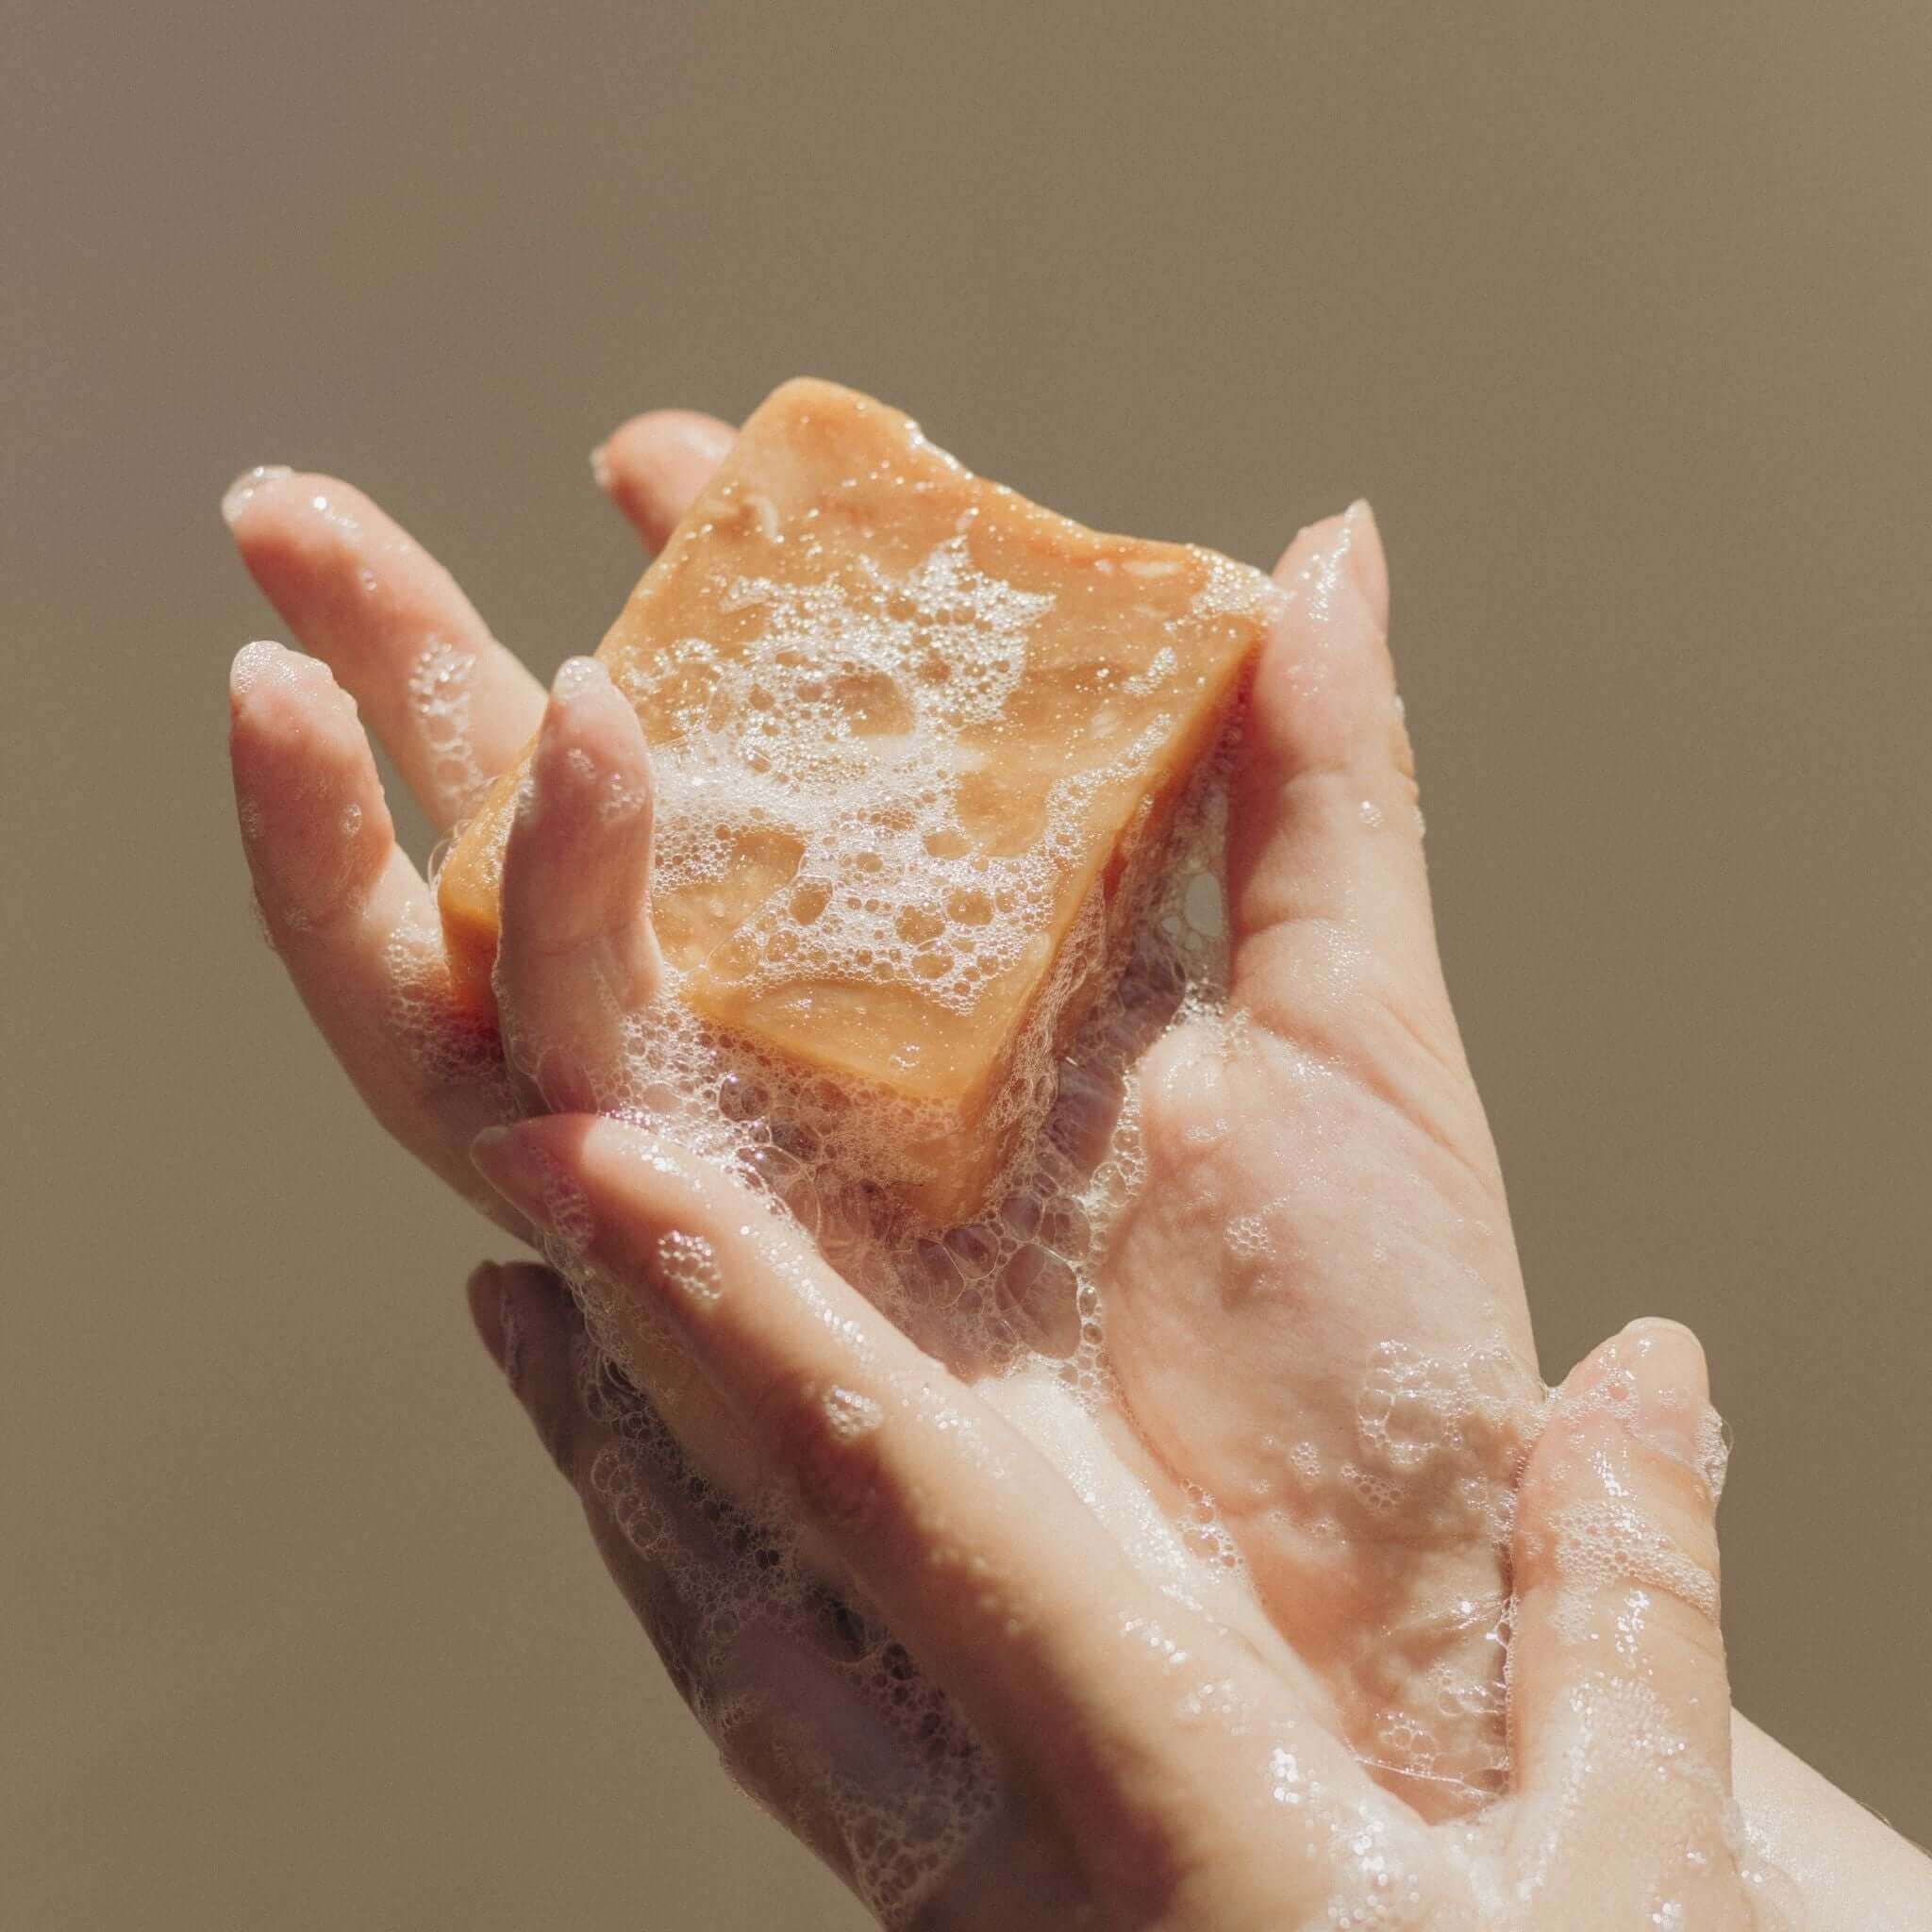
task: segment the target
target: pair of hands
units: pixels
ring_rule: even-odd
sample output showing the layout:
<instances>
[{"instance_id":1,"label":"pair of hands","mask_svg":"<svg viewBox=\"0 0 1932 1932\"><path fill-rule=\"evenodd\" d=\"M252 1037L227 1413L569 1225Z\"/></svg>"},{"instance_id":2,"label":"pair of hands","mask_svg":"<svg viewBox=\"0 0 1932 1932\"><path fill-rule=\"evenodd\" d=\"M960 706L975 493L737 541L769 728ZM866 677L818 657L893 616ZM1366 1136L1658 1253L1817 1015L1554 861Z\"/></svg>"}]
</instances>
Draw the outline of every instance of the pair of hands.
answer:
<instances>
[{"instance_id":1,"label":"pair of hands","mask_svg":"<svg viewBox=\"0 0 1932 1932\"><path fill-rule=\"evenodd\" d=\"M1411 766L1385 640L1388 580L1366 506L1302 533L1276 571L1289 603L1258 669L1231 793L1227 912L1235 1029L1190 1022L1162 1029L1134 1069L1147 1175L1101 1260L1111 1393L1095 1410L1046 1374L978 1382L917 1349L738 1180L591 1108L657 977L648 920L649 773L635 718L597 668L573 659L547 699L434 563L358 491L327 479L262 471L240 481L225 505L245 561L311 657L255 644L236 662L231 744L244 840L265 925L323 1032L383 1124L507 1228L541 1235L589 1281L595 1335L552 1274L527 1264L478 1271L471 1293L479 1328L581 1498L607 1561L736 1773L891 1920L994 1925L1592 1924L1755 1924L1768 1892L1741 1853L1729 1791L1729 1702L1715 1616L1714 1484L1701 1354L1674 1324L1641 1324L1595 1352L1550 1404L1538 1374L1500 1176L1436 960ZM451 1004L429 891L395 841L358 708L440 829L536 736L531 791L507 857L498 987L508 1055ZM601 483L655 548L730 443L724 425L667 413L628 424L599 455ZM1195 1499L1208 1495L1237 1570L1193 1560ZM790 1552L759 1527L774 1481L808 1532Z\"/></svg>"}]
</instances>

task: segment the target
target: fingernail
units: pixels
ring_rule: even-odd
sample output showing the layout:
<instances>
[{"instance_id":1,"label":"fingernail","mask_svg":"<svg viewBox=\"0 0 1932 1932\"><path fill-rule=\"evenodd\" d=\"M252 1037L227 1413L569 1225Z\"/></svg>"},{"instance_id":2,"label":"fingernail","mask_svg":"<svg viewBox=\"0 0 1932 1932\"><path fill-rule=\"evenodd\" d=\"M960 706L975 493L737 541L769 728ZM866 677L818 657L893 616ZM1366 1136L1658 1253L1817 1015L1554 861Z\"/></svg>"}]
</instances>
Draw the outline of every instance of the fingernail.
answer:
<instances>
[{"instance_id":1,"label":"fingernail","mask_svg":"<svg viewBox=\"0 0 1932 1932\"><path fill-rule=\"evenodd\" d=\"M240 649L232 663L229 675L229 691L232 701L240 701L260 683L273 677L293 682L293 666L286 661L293 656L275 641L257 640Z\"/></svg>"},{"instance_id":2,"label":"fingernail","mask_svg":"<svg viewBox=\"0 0 1932 1932\"><path fill-rule=\"evenodd\" d=\"M272 640L258 640L242 648L230 665L229 685L231 701L239 703L257 689L270 683L293 688L305 685L315 691L331 694L341 709L349 716L358 716L358 709L351 694L338 683L326 663Z\"/></svg>"},{"instance_id":3,"label":"fingernail","mask_svg":"<svg viewBox=\"0 0 1932 1932\"><path fill-rule=\"evenodd\" d=\"M593 1112L598 1110L599 1090L582 1058L562 1047L548 1047L540 1054L531 1076L548 1110L555 1112Z\"/></svg>"},{"instance_id":4,"label":"fingernail","mask_svg":"<svg viewBox=\"0 0 1932 1932\"><path fill-rule=\"evenodd\" d=\"M473 1163L490 1185L539 1229L558 1239L566 1247L579 1249L587 1245L593 1231L588 1198L529 1130L540 1123L488 1126L472 1141L470 1151Z\"/></svg>"},{"instance_id":5,"label":"fingernail","mask_svg":"<svg viewBox=\"0 0 1932 1932\"><path fill-rule=\"evenodd\" d=\"M1705 1474L1712 1425L1704 1353L1693 1333L1680 1323L1660 1318L1647 1318L1628 1324L1615 1344L1636 1388L1630 1424L1633 1432L1664 1454Z\"/></svg>"},{"instance_id":6,"label":"fingernail","mask_svg":"<svg viewBox=\"0 0 1932 1932\"><path fill-rule=\"evenodd\" d=\"M599 490L608 494L612 488L614 477L609 459L608 443L600 443L591 452L589 459L593 480Z\"/></svg>"},{"instance_id":7,"label":"fingernail","mask_svg":"<svg viewBox=\"0 0 1932 1932\"><path fill-rule=\"evenodd\" d=\"M1374 514L1365 497L1353 503L1343 517L1347 546L1346 562L1350 576L1379 628L1386 632L1389 608L1389 584L1386 558Z\"/></svg>"},{"instance_id":8,"label":"fingernail","mask_svg":"<svg viewBox=\"0 0 1932 1932\"><path fill-rule=\"evenodd\" d=\"M293 473L288 465L271 464L252 467L234 479L223 495L221 508L225 521L232 526L254 497L267 488L290 476Z\"/></svg>"},{"instance_id":9,"label":"fingernail","mask_svg":"<svg viewBox=\"0 0 1932 1932\"><path fill-rule=\"evenodd\" d=\"M1360 607L1379 629L1386 631L1388 591L1386 566L1374 516L1365 500L1358 499L1341 513L1303 528L1287 557L1300 559L1293 575L1282 580L1284 589L1304 598L1311 617L1323 623Z\"/></svg>"},{"instance_id":10,"label":"fingernail","mask_svg":"<svg viewBox=\"0 0 1932 1932\"><path fill-rule=\"evenodd\" d=\"M680 413L671 413L655 419L650 429L660 447L675 448L708 464L715 466L728 454L735 441L735 433L725 425Z\"/></svg>"},{"instance_id":11,"label":"fingernail","mask_svg":"<svg viewBox=\"0 0 1932 1932\"><path fill-rule=\"evenodd\" d=\"M609 685L608 675L601 662L590 656L576 656L567 658L559 667L553 681L552 694L559 704L566 704Z\"/></svg>"},{"instance_id":12,"label":"fingernail","mask_svg":"<svg viewBox=\"0 0 1932 1932\"><path fill-rule=\"evenodd\" d=\"M502 1349L497 1363L512 1391L519 1391L524 1355L524 1324L514 1291L513 1278L507 1271L495 1270L498 1280L498 1320Z\"/></svg>"},{"instance_id":13,"label":"fingernail","mask_svg":"<svg viewBox=\"0 0 1932 1932\"><path fill-rule=\"evenodd\" d=\"M472 1161L491 1186L533 1222L547 1227L549 1224L543 1174L515 1126L499 1124L487 1127L473 1140L470 1149Z\"/></svg>"}]
</instances>

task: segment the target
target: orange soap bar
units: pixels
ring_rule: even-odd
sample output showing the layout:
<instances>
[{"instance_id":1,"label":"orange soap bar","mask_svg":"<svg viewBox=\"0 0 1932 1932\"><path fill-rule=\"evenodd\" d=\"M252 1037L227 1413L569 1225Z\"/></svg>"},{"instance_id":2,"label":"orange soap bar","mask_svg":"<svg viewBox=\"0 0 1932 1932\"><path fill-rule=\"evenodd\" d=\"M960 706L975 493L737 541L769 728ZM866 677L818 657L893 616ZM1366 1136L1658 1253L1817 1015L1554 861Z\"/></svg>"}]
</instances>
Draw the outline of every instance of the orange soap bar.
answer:
<instances>
[{"instance_id":1,"label":"orange soap bar","mask_svg":"<svg viewBox=\"0 0 1932 1932\"><path fill-rule=\"evenodd\" d=\"M1058 1053L1101 989L1142 905L1185 781L1215 741L1274 602L1267 578L1204 549L1097 534L972 475L891 408L834 385L801 379L779 388L748 421L725 462L642 578L597 653L637 710L652 751L658 845L651 914L683 1003L773 1066L879 1108L878 1175L938 1224L964 1221L985 1207ZM441 921L459 987L481 1006L490 1000L501 864L517 773L508 774L462 831L437 880Z\"/></svg>"}]
</instances>

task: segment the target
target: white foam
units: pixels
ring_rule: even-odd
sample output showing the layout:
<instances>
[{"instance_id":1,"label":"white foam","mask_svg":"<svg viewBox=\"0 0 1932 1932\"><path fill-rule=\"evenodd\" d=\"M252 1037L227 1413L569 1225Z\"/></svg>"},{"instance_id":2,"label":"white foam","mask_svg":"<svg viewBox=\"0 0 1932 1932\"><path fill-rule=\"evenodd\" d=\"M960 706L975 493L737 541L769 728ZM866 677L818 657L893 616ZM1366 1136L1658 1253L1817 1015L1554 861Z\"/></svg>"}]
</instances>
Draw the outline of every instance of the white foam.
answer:
<instances>
[{"instance_id":1,"label":"white foam","mask_svg":"<svg viewBox=\"0 0 1932 1932\"><path fill-rule=\"evenodd\" d=\"M1099 1471L1097 1400L1108 1389L1100 1264L1113 1223L1142 1183L1136 1061L1164 1026L1218 1011L1226 985L1226 935L1219 876L1225 824L1225 761L1212 761L1179 811L1170 841L1144 860L1144 914L1118 960L1115 996L1094 1004L1070 1052L1054 1066L1050 1003L1024 1043L1010 1107L1036 1116L997 1210L973 1225L938 1232L903 1211L877 1186L892 1157L879 1115L708 1026L681 1000L675 970L656 1006L628 1019L625 1059L597 1101L735 1169L815 1239L828 1259L916 1339L944 1353L1005 1407L1039 1399L1065 1437L1063 1461ZM618 1290L586 1263L576 1204L559 1199L566 1225L547 1250L571 1279L598 1344L582 1365L588 1399L619 1431L592 1473L626 1539L664 1570L682 1605L684 1682L728 1760L786 1695L747 1665L748 1645L806 1642L869 1727L885 1762L903 1753L902 1773L859 1777L828 1763L817 1774L857 1889L888 1924L908 1919L991 1813L999 1783L969 1730L882 1631L846 1611L849 1656L823 1657L826 1596L786 1520L735 1510L700 1479L647 1405L608 1366L634 1357L635 1314L617 1320ZM1045 900L1051 861L1036 854L989 871L933 860L911 824L880 824L846 800L826 829L872 842L902 874L956 887L949 924L971 932L979 960L997 960ZM1096 1505L1164 1588L1190 1603L1211 1604L1241 1584L1240 1556L1210 1498L1191 1492L1178 1523L1111 1475ZM706 752L698 748L653 760L664 843L658 877L689 877L701 862ZM902 970L923 941L897 937L897 920L862 903L831 911L841 947L877 946L888 973ZM392 948L396 1027L447 1073L424 1025L427 970L411 938ZM702 1242L674 1232L655 1257L666 1279L699 1301L730 1291ZM999 611L1022 623L1030 608L987 591L995 641L985 675L939 701L968 716L1005 688ZM838 745L820 742L823 719L788 746L784 725L770 727L781 762L808 754L822 784L845 782ZM1063 976L1099 970L1104 939L1097 902L1064 959ZM879 1421L868 1397L836 1387L824 1397L835 1426L858 1432ZM963 566L948 558L924 579L924 623L935 601L966 594ZM753 776L724 809L740 825L778 806ZM926 829L942 823L941 784L922 777Z\"/></svg>"},{"instance_id":2,"label":"white foam","mask_svg":"<svg viewBox=\"0 0 1932 1932\"><path fill-rule=\"evenodd\" d=\"M442 817L452 821L474 807L489 782L478 760L474 742L474 689L475 667L474 656L433 633L426 637L407 680L408 699L422 742L429 754L429 776L437 791Z\"/></svg>"}]
</instances>

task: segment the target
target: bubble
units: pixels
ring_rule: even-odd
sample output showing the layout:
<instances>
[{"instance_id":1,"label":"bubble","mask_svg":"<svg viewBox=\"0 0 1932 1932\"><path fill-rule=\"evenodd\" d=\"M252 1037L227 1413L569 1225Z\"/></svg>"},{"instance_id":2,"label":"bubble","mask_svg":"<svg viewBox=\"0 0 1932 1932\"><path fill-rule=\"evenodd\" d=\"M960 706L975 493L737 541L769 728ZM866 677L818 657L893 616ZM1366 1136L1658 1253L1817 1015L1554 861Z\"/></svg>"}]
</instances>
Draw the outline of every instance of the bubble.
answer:
<instances>
[{"instance_id":1,"label":"bubble","mask_svg":"<svg viewBox=\"0 0 1932 1932\"><path fill-rule=\"evenodd\" d=\"M422 741L430 757L432 777L445 807L443 816L455 820L473 808L490 781L478 761L474 742L474 686L475 664L473 655L432 634L427 637L409 673L407 687L409 706Z\"/></svg>"},{"instance_id":2,"label":"bubble","mask_svg":"<svg viewBox=\"0 0 1932 1932\"><path fill-rule=\"evenodd\" d=\"M866 1395L841 1386L834 1386L824 1395L823 1406L828 1426L834 1438L841 1441L850 1441L875 1430L884 1419L880 1404Z\"/></svg>"},{"instance_id":3,"label":"bubble","mask_svg":"<svg viewBox=\"0 0 1932 1932\"><path fill-rule=\"evenodd\" d=\"M708 1306L715 1304L723 1297L723 1284L714 1249L703 1236L673 1229L660 1236L654 1251L658 1276L693 1304Z\"/></svg>"},{"instance_id":4,"label":"bubble","mask_svg":"<svg viewBox=\"0 0 1932 1932\"><path fill-rule=\"evenodd\" d=\"M1048 787L1024 838L989 844L975 817L986 752L974 735L997 724L1025 668L1028 633L1053 601L979 571L962 538L941 545L908 574L807 589L747 575L724 598L756 641L734 655L690 636L619 675L625 695L653 721L653 793L607 808L656 810L654 907L668 932L682 902L741 908L725 967L746 1003L780 993L800 968L970 1016L989 986L1036 956L1094 796L1168 728L1118 732ZM622 1019L623 1051L600 1103L746 1179L757 1200L743 1233L782 1265L800 1236L918 1343L958 1365L996 1405L1047 1398L1065 1435L1057 1457L1075 1476L1093 1467L1111 1379L1103 1268L1122 1222L1146 1183L1139 1064L1170 1028L1198 1025L1239 1053L1241 1024L1226 1015L1228 938L1224 869L1230 743L1204 760L1160 837L1129 841L1124 875L1088 895L1014 1042L988 1120L1012 1154L980 1219L942 1230L919 1220L889 1186L956 1125L941 1108L806 1073L702 1018L686 998L674 943L653 1004ZM774 1705L745 1659L779 1644L808 1645L908 1767L896 1789L828 1762L812 1773L860 1895L889 1924L908 1920L989 1816L1000 1785L971 1730L859 1606L833 1606L784 1518L730 1503L695 1474L650 1402L635 1309L586 1257L583 1204L561 1200L565 1236L549 1250L575 1291L593 1346L579 1379L616 1434L591 1474L626 1541L663 1570L679 1607L675 1675L727 1758L741 1757ZM1214 1500L1196 1490L1171 1514L1138 1484L1115 1506L1124 1539L1166 1589L1191 1602L1242 1584L1239 1545ZM469 661L431 639L410 684L420 725L452 785L468 783ZM414 937L393 949L394 1024L429 1056L449 1052L428 1024L438 983ZM656 1242L657 1272L700 1307L735 1290L708 1243L675 1229ZM1255 573L1214 565L1195 604L1202 613L1254 609L1274 594ZM835 1432L860 1434L882 1419L864 1392L836 1385L820 1397ZM1181 649L1158 652L1141 677L1150 693L1182 674ZM1256 1257L1269 1249L1264 1220L1229 1230ZM759 528L763 512L750 501L731 508ZM1371 1486L1396 1478L1357 1457ZM518 1041L525 1063L547 1042Z\"/></svg>"},{"instance_id":5,"label":"bubble","mask_svg":"<svg viewBox=\"0 0 1932 1932\"><path fill-rule=\"evenodd\" d=\"M231 694L237 698L246 696L259 684L269 681L294 682L294 656L274 640L255 640L242 648L233 662L230 675Z\"/></svg>"},{"instance_id":6,"label":"bubble","mask_svg":"<svg viewBox=\"0 0 1932 1932\"><path fill-rule=\"evenodd\" d=\"M1553 1517L1557 1572L1561 1580L1556 1614L1556 1625L1563 1636L1579 1642L1591 1634L1595 1594L1621 1585L1660 1590L1679 1598L1714 1620L1718 1611L1717 1579L1680 1548L1648 1516L1629 1504L1607 1498L1572 1504Z\"/></svg>"}]
</instances>

